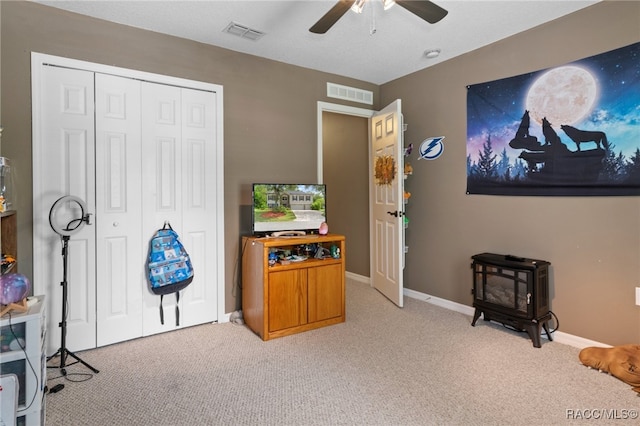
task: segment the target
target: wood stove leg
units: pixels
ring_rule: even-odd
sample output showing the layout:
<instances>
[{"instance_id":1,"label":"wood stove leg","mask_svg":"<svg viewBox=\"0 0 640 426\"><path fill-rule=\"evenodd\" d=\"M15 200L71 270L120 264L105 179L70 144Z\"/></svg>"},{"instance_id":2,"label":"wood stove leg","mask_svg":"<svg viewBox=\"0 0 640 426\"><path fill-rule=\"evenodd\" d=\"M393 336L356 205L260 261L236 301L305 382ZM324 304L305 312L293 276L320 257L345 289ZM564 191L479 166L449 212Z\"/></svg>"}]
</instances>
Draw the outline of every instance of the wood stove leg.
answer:
<instances>
[{"instance_id":1,"label":"wood stove leg","mask_svg":"<svg viewBox=\"0 0 640 426\"><path fill-rule=\"evenodd\" d=\"M525 328L529 336L533 343L533 347L540 348L541 346L540 337L541 329L541 325L538 321L538 323L533 323L524 325Z\"/></svg>"},{"instance_id":2,"label":"wood stove leg","mask_svg":"<svg viewBox=\"0 0 640 426\"><path fill-rule=\"evenodd\" d=\"M482 312L480 309L476 308L475 311L472 323L470 324L473 326L475 326L475 324L478 319L482 313Z\"/></svg>"}]
</instances>

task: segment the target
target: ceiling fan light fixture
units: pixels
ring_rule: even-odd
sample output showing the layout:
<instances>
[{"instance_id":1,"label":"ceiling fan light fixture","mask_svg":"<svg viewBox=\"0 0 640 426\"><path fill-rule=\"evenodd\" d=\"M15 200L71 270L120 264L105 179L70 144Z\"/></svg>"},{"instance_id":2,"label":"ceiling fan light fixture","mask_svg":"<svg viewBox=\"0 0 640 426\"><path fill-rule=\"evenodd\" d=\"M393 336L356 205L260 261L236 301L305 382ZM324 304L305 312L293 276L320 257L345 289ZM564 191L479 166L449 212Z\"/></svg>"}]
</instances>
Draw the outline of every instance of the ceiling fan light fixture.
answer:
<instances>
[{"instance_id":1,"label":"ceiling fan light fixture","mask_svg":"<svg viewBox=\"0 0 640 426\"><path fill-rule=\"evenodd\" d=\"M435 58L439 56L441 52L441 49L429 49L424 52L424 56L429 59L431 59Z\"/></svg>"},{"instance_id":2,"label":"ceiling fan light fixture","mask_svg":"<svg viewBox=\"0 0 640 426\"><path fill-rule=\"evenodd\" d=\"M416 1L412 0L380 0L385 10L391 7L396 3L403 8L427 22L433 24L438 22L444 18L449 12L429 0ZM347 13L350 9L356 13L362 13L365 3L369 0L338 0L313 26L309 28L309 31L316 34L324 34L343 16ZM375 29L371 29L371 34L375 33ZM372 23L373 21L373 8L372 10Z\"/></svg>"},{"instance_id":3,"label":"ceiling fan light fixture","mask_svg":"<svg viewBox=\"0 0 640 426\"><path fill-rule=\"evenodd\" d=\"M395 0L382 0L384 10L387 10L394 6L396 4Z\"/></svg>"},{"instance_id":4,"label":"ceiling fan light fixture","mask_svg":"<svg viewBox=\"0 0 640 426\"><path fill-rule=\"evenodd\" d=\"M351 7L351 10L354 12L359 14L362 13L366 0L356 0Z\"/></svg>"}]
</instances>

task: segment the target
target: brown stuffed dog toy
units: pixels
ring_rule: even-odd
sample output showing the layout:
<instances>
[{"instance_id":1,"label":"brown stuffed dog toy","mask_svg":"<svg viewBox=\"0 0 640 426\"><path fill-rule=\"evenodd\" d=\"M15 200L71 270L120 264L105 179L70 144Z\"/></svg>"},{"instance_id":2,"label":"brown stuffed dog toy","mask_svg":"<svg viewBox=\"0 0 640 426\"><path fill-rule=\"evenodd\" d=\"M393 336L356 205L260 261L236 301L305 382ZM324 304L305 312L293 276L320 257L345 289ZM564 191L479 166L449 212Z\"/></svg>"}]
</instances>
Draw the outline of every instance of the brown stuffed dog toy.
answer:
<instances>
[{"instance_id":1,"label":"brown stuffed dog toy","mask_svg":"<svg viewBox=\"0 0 640 426\"><path fill-rule=\"evenodd\" d=\"M595 347L589 347L582 349L579 354L579 358L582 364L586 366L612 375L626 383L632 386L634 391L640 393L640 345L629 344L609 348Z\"/></svg>"}]
</instances>

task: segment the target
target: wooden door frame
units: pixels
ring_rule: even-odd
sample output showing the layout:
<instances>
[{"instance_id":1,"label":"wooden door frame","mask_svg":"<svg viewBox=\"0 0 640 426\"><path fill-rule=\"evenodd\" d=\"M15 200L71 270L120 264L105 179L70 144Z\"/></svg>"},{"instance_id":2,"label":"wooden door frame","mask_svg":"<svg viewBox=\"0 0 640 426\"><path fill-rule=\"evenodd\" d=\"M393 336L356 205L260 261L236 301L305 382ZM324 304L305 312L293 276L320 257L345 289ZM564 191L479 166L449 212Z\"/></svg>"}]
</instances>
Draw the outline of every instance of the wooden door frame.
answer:
<instances>
[{"instance_id":1,"label":"wooden door frame","mask_svg":"<svg viewBox=\"0 0 640 426\"><path fill-rule=\"evenodd\" d=\"M376 111L367 109L347 106L343 105L330 103L326 102L318 101L317 106L317 175L318 183L323 183L323 177L323 113L326 112L349 115L370 119Z\"/></svg>"},{"instance_id":2,"label":"wooden door frame","mask_svg":"<svg viewBox=\"0 0 640 426\"><path fill-rule=\"evenodd\" d=\"M318 101L317 104L317 183L323 183L323 166L324 162L323 153L323 112L329 112L339 114L349 115L369 119L377 112L374 110ZM370 279L371 273L371 269L367 278L362 275L346 272L346 275L350 278L373 285ZM367 144L367 155L369 171L369 176L372 176L371 162L369 160L370 156L371 144L370 126L368 126L369 130L369 140ZM372 215L371 204L369 204L369 223L370 225ZM369 183L368 191L371 192L371 187L373 183L370 178ZM373 264L370 258L370 268Z\"/></svg>"}]
</instances>

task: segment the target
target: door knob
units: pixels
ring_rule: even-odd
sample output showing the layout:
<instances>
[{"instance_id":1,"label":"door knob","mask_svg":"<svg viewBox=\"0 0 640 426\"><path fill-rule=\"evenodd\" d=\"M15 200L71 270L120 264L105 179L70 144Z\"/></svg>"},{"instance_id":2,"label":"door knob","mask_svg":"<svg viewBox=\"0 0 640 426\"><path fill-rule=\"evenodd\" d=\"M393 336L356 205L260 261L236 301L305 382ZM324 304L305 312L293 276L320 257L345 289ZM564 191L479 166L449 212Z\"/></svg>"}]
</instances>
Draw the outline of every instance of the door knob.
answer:
<instances>
[{"instance_id":1,"label":"door knob","mask_svg":"<svg viewBox=\"0 0 640 426\"><path fill-rule=\"evenodd\" d=\"M388 211L387 214L388 214L395 217L402 217L404 214L404 212L400 211L396 211L392 212Z\"/></svg>"}]
</instances>

